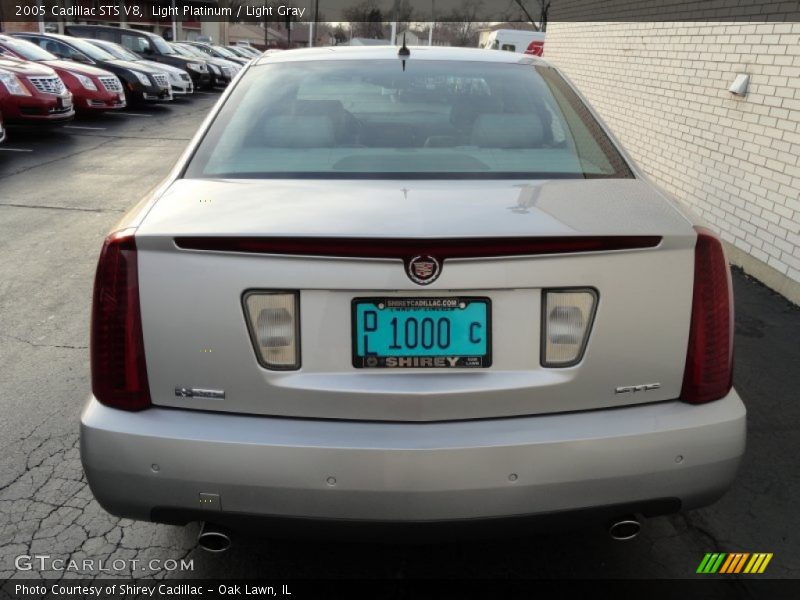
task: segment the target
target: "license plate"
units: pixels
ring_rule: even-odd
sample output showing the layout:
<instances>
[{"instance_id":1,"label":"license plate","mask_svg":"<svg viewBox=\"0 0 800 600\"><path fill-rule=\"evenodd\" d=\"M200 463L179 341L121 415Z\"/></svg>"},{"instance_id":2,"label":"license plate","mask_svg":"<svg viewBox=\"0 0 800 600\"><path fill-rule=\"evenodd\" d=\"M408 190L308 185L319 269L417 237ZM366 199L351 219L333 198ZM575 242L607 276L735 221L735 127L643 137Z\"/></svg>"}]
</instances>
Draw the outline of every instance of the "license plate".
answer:
<instances>
[{"instance_id":1,"label":"license plate","mask_svg":"<svg viewBox=\"0 0 800 600\"><path fill-rule=\"evenodd\" d=\"M406 298L387 297L383 298L355 298L352 303L353 366L357 368L485 368L491 366L491 304L489 298L475 297L428 297Z\"/></svg>"},{"instance_id":2,"label":"license plate","mask_svg":"<svg viewBox=\"0 0 800 600\"><path fill-rule=\"evenodd\" d=\"M59 98L59 107L63 109L67 109L72 107L72 99L70 98Z\"/></svg>"}]
</instances>

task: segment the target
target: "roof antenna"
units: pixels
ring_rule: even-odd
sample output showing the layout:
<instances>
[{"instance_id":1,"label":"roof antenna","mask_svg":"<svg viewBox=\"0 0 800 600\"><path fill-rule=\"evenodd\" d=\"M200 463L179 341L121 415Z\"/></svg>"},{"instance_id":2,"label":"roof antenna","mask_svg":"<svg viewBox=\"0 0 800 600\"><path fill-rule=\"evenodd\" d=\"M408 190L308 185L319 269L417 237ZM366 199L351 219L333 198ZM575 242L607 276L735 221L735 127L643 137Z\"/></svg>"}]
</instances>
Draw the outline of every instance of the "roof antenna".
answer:
<instances>
[{"instance_id":1,"label":"roof antenna","mask_svg":"<svg viewBox=\"0 0 800 600\"><path fill-rule=\"evenodd\" d=\"M405 64L406 60L410 55L410 51L406 44L406 34L404 31L403 38L403 42L402 47L398 50L398 55L402 60L402 68L405 72Z\"/></svg>"}]
</instances>

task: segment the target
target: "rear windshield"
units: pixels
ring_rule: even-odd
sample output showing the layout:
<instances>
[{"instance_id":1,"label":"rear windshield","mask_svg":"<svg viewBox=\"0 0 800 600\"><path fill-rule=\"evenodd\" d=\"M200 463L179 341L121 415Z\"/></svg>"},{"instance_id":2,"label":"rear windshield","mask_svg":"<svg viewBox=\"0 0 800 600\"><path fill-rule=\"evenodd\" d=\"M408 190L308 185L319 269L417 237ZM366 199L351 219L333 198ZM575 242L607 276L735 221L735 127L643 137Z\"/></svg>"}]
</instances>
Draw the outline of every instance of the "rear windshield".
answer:
<instances>
[{"instance_id":1,"label":"rear windshield","mask_svg":"<svg viewBox=\"0 0 800 600\"><path fill-rule=\"evenodd\" d=\"M368 61L326 61L267 64L251 68L230 96L200 144L187 169L186 177L238 178L444 178L455 176L462 178L612 178L633 177L628 166L582 102L554 69L526 64L501 64L488 62L422 61L392 59Z\"/></svg>"}]
</instances>

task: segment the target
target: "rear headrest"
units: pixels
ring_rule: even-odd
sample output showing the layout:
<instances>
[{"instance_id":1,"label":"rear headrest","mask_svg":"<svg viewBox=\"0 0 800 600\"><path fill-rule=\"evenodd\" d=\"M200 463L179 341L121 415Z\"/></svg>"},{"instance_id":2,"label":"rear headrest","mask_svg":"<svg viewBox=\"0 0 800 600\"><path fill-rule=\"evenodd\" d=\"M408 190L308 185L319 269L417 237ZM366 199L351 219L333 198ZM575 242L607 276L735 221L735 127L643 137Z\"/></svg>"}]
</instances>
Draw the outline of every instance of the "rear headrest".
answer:
<instances>
[{"instance_id":1,"label":"rear headrest","mask_svg":"<svg viewBox=\"0 0 800 600\"><path fill-rule=\"evenodd\" d=\"M452 125L463 131L467 131L473 124L478 115L482 114L502 112L503 108L503 103L498 97L485 95L469 95L457 98L451 108L450 115L450 121Z\"/></svg>"},{"instance_id":2,"label":"rear headrest","mask_svg":"<svg viewBox=\"0 0 800 600\"><path fill-rule=\"evenodd\" d=\"M329 117L312 115L302 116L293 116L279 115L268 118L265 122L263 144L268 147L297 148L308 148L331 147L335 145L333 124Z\"/></svg>"},{"instance_id":3,"label":"rear headrest","mask_svg":"<svg viewBox=\"0 0 800 600\"><path fill-rule=\"evenodd\" d=\"M525 113L523 114L481 114L476 120L472 131L471 140L472 145L483 147L511 149L512 148L534 148L541 147L543 139L543 126L540 117L534 113Z\"/></svg>"}]
</instances>

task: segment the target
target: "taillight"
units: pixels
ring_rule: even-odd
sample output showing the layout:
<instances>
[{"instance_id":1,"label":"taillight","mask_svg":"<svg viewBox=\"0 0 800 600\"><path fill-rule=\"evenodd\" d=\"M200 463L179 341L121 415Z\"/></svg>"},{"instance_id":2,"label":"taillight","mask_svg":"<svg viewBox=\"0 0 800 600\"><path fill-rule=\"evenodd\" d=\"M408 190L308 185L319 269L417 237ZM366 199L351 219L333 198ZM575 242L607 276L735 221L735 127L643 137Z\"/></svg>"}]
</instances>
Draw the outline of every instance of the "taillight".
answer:
<instances>
[{"instance_id":1,"label":"taillight","mask_svg":"<svg viewBox=\"0 0 800 600\"><path fill-rule=\"evenodd\" d=\"M133 229L126 229L111 234L106 238L97 267L94 289L91 326L91 369L93 394L101 403L116 408L133 411L145 409L151 405L144 351L138 285L137 253Z\"/></svg>"},{"instance_id":2,"label":"taillight","mask_svg":"<svg viewBox=\"0 0 800 600\"><path fill-rule=\"evenodd\" d=\"M697 234L692 311L689 342L681 396L682 401L697 404L712 401L726 396L732 387L733 359L733 295L730 271L721 241L707 229L696 227Z\"/></svg>"}]
</instances>

